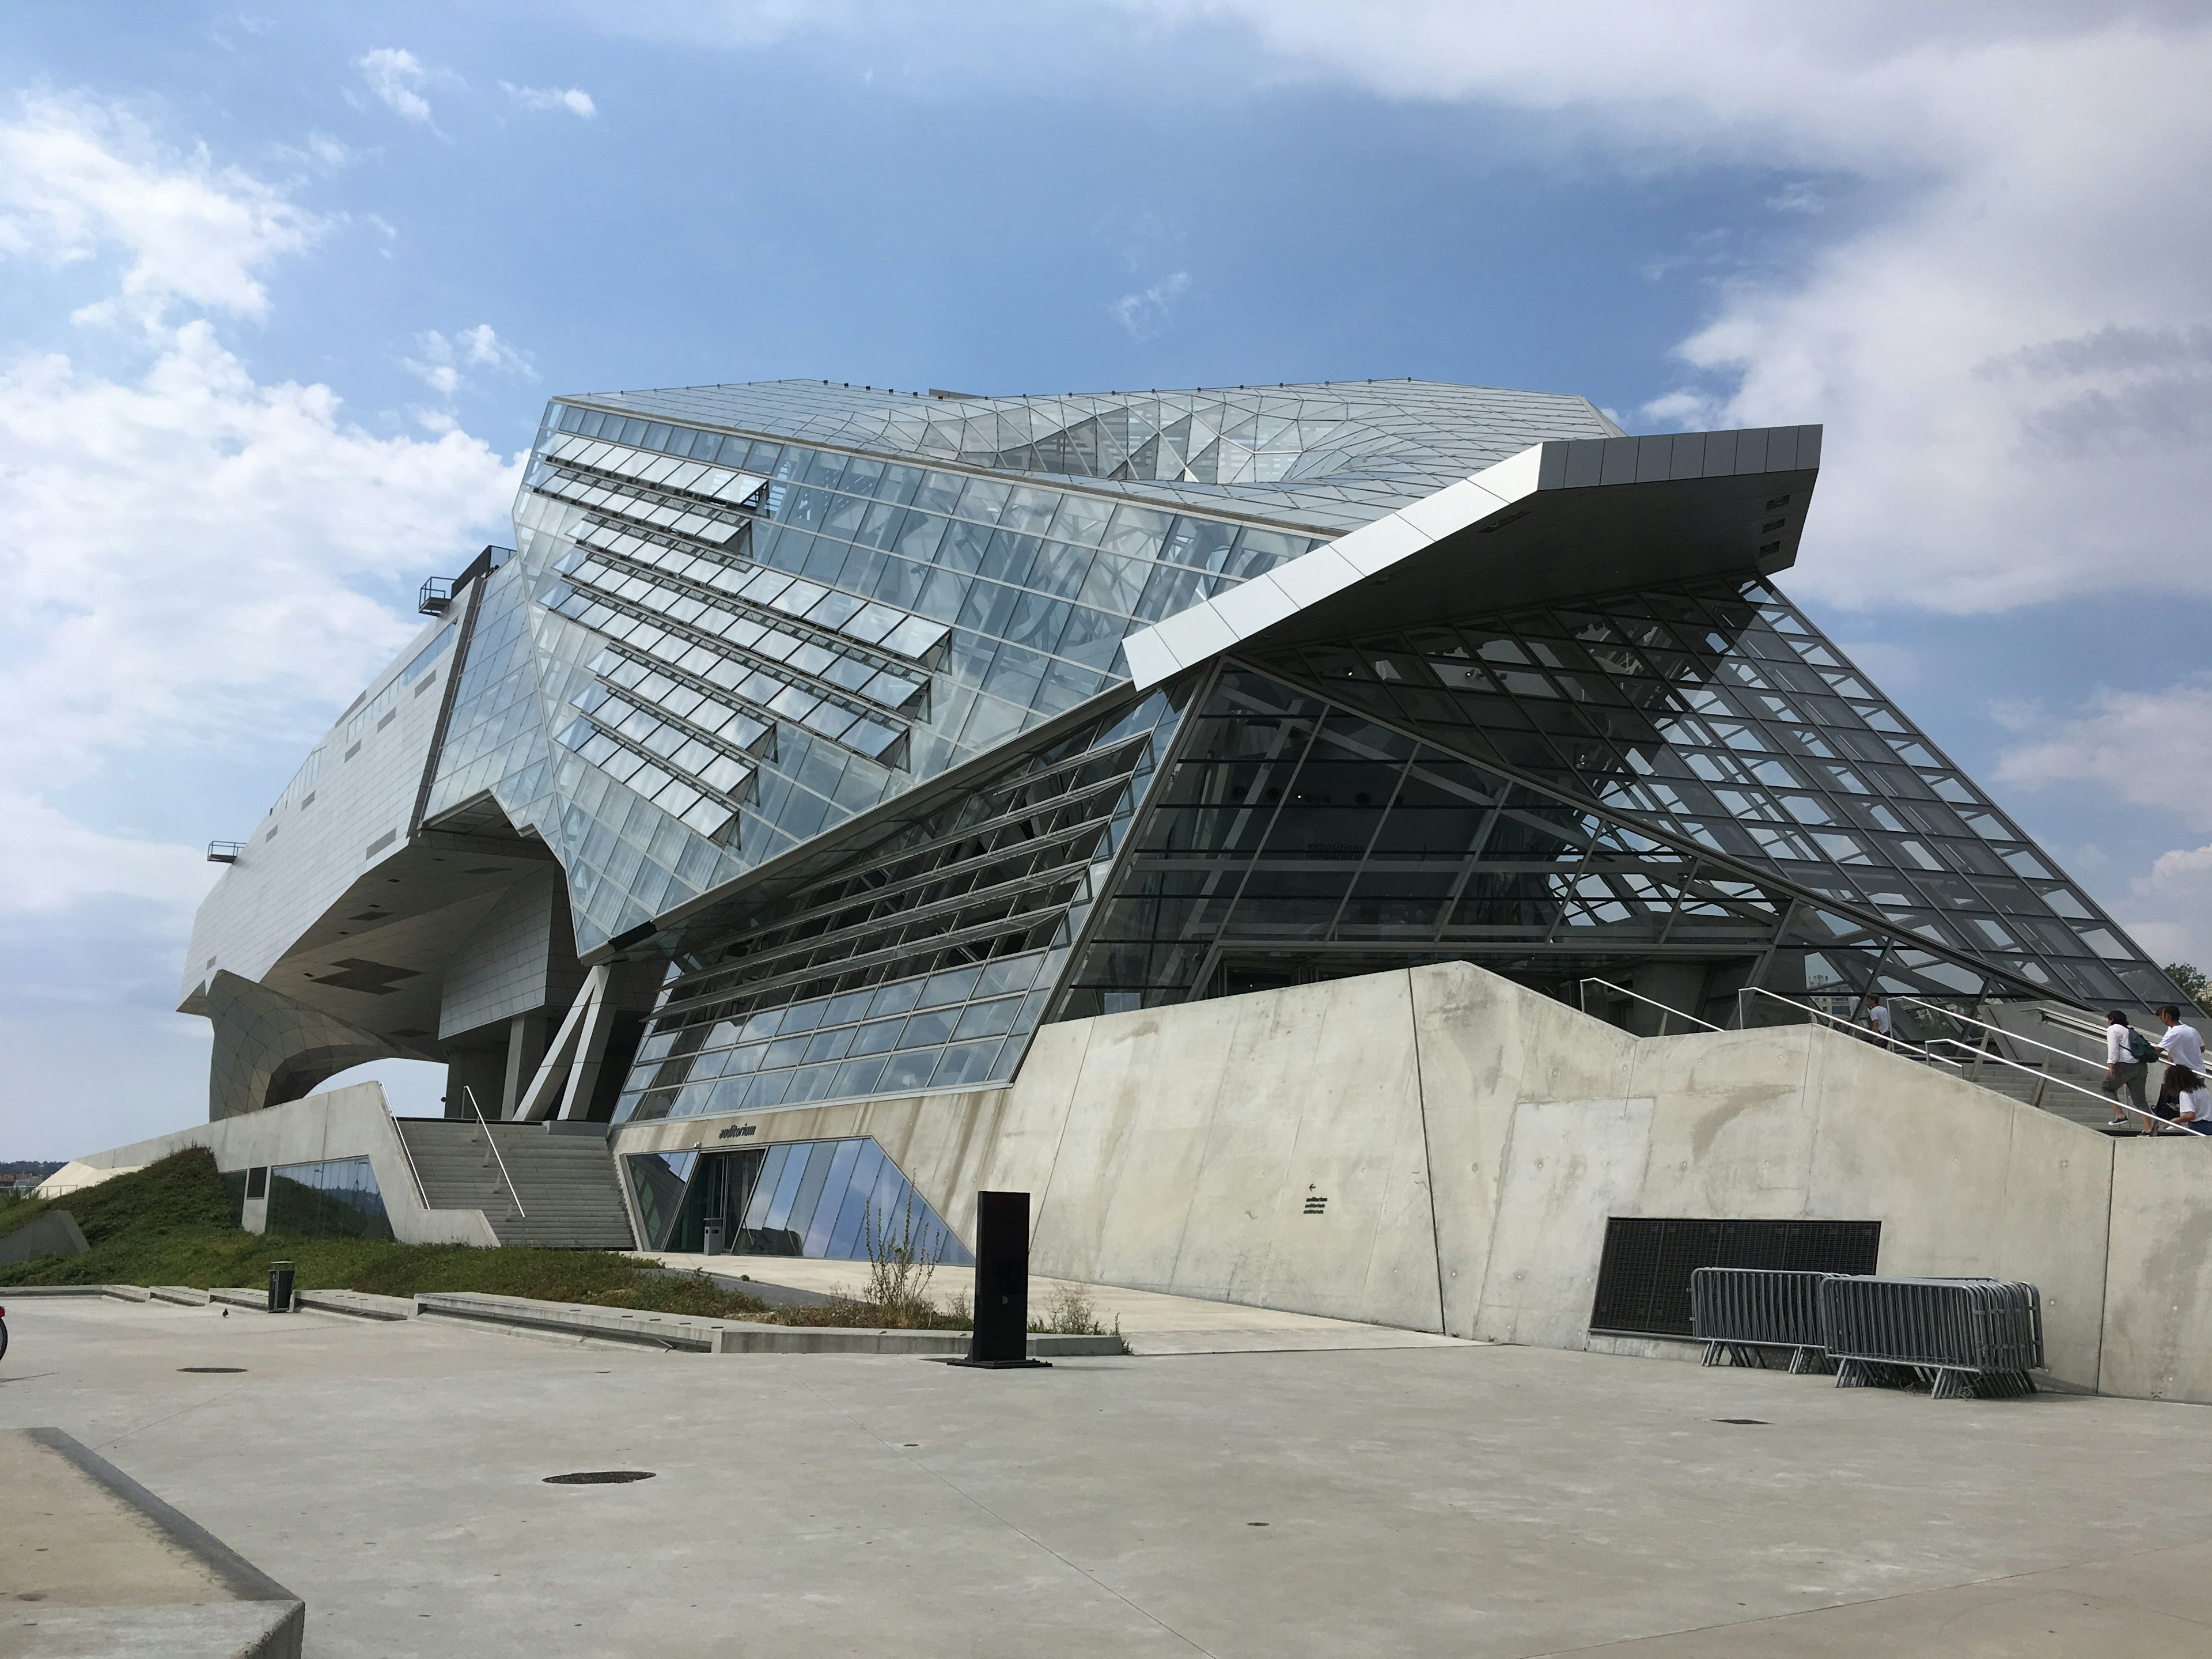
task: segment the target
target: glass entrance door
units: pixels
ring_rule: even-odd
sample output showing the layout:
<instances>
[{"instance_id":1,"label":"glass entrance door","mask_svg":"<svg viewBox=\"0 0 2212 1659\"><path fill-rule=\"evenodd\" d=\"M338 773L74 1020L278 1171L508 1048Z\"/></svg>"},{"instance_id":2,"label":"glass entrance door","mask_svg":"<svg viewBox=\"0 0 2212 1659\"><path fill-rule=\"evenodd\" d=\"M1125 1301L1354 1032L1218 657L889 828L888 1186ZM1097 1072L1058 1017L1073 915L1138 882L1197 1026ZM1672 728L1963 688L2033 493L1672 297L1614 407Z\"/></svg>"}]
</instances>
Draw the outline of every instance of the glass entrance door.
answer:
<instances>
[{"instance_id":1,"label":"glass entrance door","mask_svg":"<svg viewBox=\"0 0 2212 1659\"><path fill-rule=\"evenodd\" d=\"M756 1188L765 1149L701 1153L666 1249L681 1253L699 1253L703 1248L707 1222L718 1222L726 1251L738 1249L738 1232Z\"/></svg>"}]
</instances>

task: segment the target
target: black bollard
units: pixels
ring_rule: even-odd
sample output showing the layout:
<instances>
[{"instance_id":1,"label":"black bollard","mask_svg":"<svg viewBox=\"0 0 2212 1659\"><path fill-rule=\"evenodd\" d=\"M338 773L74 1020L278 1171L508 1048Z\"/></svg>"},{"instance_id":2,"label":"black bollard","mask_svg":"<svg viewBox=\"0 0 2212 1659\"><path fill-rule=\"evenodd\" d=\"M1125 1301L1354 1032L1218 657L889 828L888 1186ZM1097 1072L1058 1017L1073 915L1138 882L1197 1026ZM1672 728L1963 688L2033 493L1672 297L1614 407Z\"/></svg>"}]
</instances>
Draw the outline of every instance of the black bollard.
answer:
<instances>
[{"instance_id":1,"label":"black bollard","mask_svg":"<svg viewBox=\"0 0 2212 1659\"><path fill-rule=\"evenodd\" d=\"M953 1364L993 1369L1041 1366L1046 1363L1028 1358L1029 1193L983 1191L977 1194L975 1287L974 1299L974 1327L969 1358Z\"/></svg>"}]
</instances>

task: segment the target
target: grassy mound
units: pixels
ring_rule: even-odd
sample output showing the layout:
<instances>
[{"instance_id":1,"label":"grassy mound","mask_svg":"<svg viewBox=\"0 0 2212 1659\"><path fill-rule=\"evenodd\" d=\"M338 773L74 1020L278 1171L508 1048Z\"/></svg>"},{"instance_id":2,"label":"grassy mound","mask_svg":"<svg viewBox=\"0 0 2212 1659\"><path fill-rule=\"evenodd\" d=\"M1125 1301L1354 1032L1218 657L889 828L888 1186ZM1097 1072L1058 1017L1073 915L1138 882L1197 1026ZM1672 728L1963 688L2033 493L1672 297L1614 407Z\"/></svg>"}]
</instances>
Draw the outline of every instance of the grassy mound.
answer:
<instances>
[{"instance_id":1,"label":"grassy mound","mask_svg":"<svg viewBox=\"0 0 2212 1659\"><path fill-rule=\"evenodd\" d=\"M345 1238L304 1238L242 1231L211 1154L196 1147L63 1199L15 1204L0 1212L0 1235L13 1231L53 1208L72 1213L91 1248L84 1256L47 1256L0 1267L0 1289L10 1285L125 1284L211 1287L264 1285L272 1262L291 1261L301 1289L345 1288L405 1297L424 1291L466 1291L726 1318L759 1318L766 1304L699 1276L665 1277L617 1252L412 1245Z\"/></svg>"},{"instance_id":2,"label":"grassy mound","mask_svg":"<svg viewBox=\"0 0 2212 1659\"><path fill-rule=\"evenodd\" d=\"M15 1203L0 1210L0 1237L54 1209L66 1209L75 1217L91 1249L82 1257L47 1256L0 1267L0 1292L10 1285L170 1285L204 1288L264 1285L272 1262L289 1260L301 1290L343 1288L403 1297L425 1291L470 1291L696 1316L793 1324L908 1328L966 1328L970 1322L964 1304L941 1310L924 1295L927 1275L893 1267L879 1273L876 1294L778 1309L700 1273L667 1274L614 1251L405 1244L339 1237L304 1238L243 1231L211 1153L197 1147L62 1199Z\"/></svg>"}]
</instances>

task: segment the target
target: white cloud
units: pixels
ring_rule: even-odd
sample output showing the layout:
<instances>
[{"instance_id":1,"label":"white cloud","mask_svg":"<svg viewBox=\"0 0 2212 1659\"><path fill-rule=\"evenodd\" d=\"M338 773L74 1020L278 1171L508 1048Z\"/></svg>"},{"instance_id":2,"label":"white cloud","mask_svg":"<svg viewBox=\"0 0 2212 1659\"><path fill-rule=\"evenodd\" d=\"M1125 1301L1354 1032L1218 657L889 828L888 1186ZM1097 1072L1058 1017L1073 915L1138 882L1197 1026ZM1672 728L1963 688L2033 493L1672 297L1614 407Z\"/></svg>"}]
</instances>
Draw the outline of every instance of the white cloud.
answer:
<instances>
[{"instance_id":1,"label":"white cloud","mask_svg":"<svg viewBox=\"0 0 2212 1659\"><path fill-rule=\"evenodd\" d=\"M463 372L465 367L481 367L534 380L537 377L531 356L503 341L489 324L481 324L449 337L435 330L417 336L417 356L402 359L403 365L448 404L469 384Z\"/></svg>"},{"instance_id":2,"label":"white cloud","mask_svg":"<svg viewBox=\"0 0 2212 1659\"><path fill-rule=\"evenodd\" d=\"M1108 307L1109 313L1134 341L1142 341L1157 336L1167 325L1172 301L1188 289L1190 281L1188 272L1177 271L1144 289L1123 295Z\"/></svg>"},{"instance_id":3,"label":"white cloud","mask_svg":"<svg viewBox=\"0 0 2212 1659\"><path fill-rule=\"evenodd\" d=\"M2188 961L2202 966L2212 964L2212 845L2168 851L2155 860L2148 874L2133 882L2127 902L2119 907L2118 920L2159 961Z\"/></svg>"},{"instance_id":4,"label":"white cloud","mask_svg":"<svg viewBox=\"0 0 2212 1659\"><path fill-rule=\"evenodd\" d=\"M565 110L586 120L597 115L596 105L589 94L579 88L541 88L519 86L501 80L499 83L518 106L530 110Z\"/></svg>"},{"instance_id":5,"label":"white cloud","mask_svg":"<svg viewBox=\"0 0 2212 1659\"><path fill-rule=\"evenodd\" d=\"M211 884L216 870L205 861L204 851L190 845L108 835L79 823L33 793L0 791L0 856L14 873L0 892L0 919L57 914L92 897L110 896L146 901L167 914L164 919L173 929L187 926L191 908Z\"/></svg>"},{"instance_id":6,"label":"white cloud","mask_svg":"<svg viewBox=\"0 0 2212 1659\"><path fill-rule=\"evenodd\" d=\"M86 372L59 354L21 359L0 373L0 573L12 601L0 618L0 695L13 712L0 743L10 777L37 777L147 742L207 742L246 732L291 699L343 700L415 627L362 589L447 565L478 530L497 526L516 485L515 469L458 430L432 442L374 436L342 420L340 399L326 386L258 385L203 320L173 330L137 380L118 380Z\"/></svg>"},{"instance_id":7,"label":"white cloud","mask_svg":"<svg viewBox=\"0 0 2212 1659\"><path fill-rule=\"evenodd\" d=\"M420 90L428 78L425 68L411 52L400 48L383 47L371 50L356 63L370 88L381 101L405 119L426 125L432 125L433 109Z\"/></svg>"},{"instance_id":8,"label":"white cloud","mask_svg":"<svg viewBox=\"0 0 2212 1659\"><path fill-rule=\"evenodd\" d=\"M2091 784L2118 800L2170 809L2196 830L2212 830L2212 681L2199 678L2154 692L2100 690L2083 715L2048 728L2045 737L2002 751L1995 773L1999 781L2035 788L2057 784Z\"/></svg>"},{"instance_id":9,"label":"white cloud","mask_svg":"<svg viewBox=\"0 0 2212 1659\"><path fill-rule=\"evenodd\" d=\"M204 317L172 325L146 312L136 368L118 376L49 350L0 362L0 625L1 861L15 872L0 909L46 912L99 894L188 904L205 872L184 848L76 822L53 804L60 792L112 788L140 752L213 749L311 727L352 693L420 624L375 598L373 590L441 568L504 522L518 468L458 429L433 441L374 435L347 422L329 386L259 383ZM276 256L304 248L312 221L260 180L165 151L113 110L47 102L0 126L6 195L28 238L10 249L33 257L69 256L112 270L137 301L259 315L267 304L258 274ZM459 362L506 364L513 355L488 327L458 335Z\"/></svg>"},{"instance_id":10,"label":"white cloud","mask_svg":"<svg viewBox=\"0 0 2212 1659\"><path fill-rule=\"evenodd\" d=\"M123 111L79 100L42 94L21 100L11 118L0 123L0 255L58 267L120 249L126 260L117 295L79 314L85 321L107 317L120 308L152 323L174 302L257 318L266 313L267 295L258 273L275 258L303 252L324 230L325 222L286 198L283 191L234 168L217 168L202 146L185 156L162 150L142 124Z\"/></svg>"},{"instance_id":11,"label":"white cloud","mask_svg":"<svg viewBox=\"0 0 2212 1659\"><path fill-rule=\"evenodd\" d=\"M1996 769L1998 781L2029 787L2064 786L2093 790L2114 801L2167 809L2199 833L2212 829L2212 680L2198 679L2151 693L2100 691L2085 714L2047 730L2047 735L2004 751ZM2212 845L2166 851L2111 907L2123 927L2160 961L2182 959L2212 964ZM2076 868L2089 871L2110 861L2093 845L2076 856Z\"/></svg>"},{"instance_id":12,"label":"white cloud","mask_svg":"<svg viewBox=\"0 0 2212 1659\"><path fill-rule=\"evenodd\" d=\"M1655 424L1825 422L1823 482L1796 585L1849 605L1917 605L1963 612L1993 610L2131 582L2212 591L2199 501L2212 490L2212 219L2194 208L2212 159L2212 21L2199 6L1948 8L1889 3L1778 9L1748 0L1679 8L1620 2L1555 8L1420 0L1347 6L1321 0L1128 0L1128 9L1196 40L1237 24L1259 46L1249 75L1344 79L1392 98L1468 101L1540 112L1555 142L1605 152L1617 168L1656 173L1708 162L1787 171L1771 210L1793 214L1812 251L1790 276L1745 273L1719 289L1711 321L1682 343L1683 386L1644 411ZM1850 185L1853 211L1809 213L1838 193L1821 180Z\"/></svg>"}]
</instances>

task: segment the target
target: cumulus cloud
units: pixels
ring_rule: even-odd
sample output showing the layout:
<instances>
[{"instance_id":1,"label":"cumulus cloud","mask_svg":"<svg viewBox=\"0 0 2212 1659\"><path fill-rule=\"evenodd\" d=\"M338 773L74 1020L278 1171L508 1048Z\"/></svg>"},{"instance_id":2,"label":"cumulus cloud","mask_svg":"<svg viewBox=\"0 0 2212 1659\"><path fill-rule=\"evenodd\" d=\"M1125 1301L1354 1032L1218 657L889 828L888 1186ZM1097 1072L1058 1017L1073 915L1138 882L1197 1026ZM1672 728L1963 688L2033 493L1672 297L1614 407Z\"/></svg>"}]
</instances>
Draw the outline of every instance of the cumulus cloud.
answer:
<instances>
[{"instance_id":1,"label":"cumulus cloud","mask_svg":"<svg viewBox=\"0 0 2212 1659\"><path fill-rule=\"evenodd\" d=\"M402 48L383 47L371 50L356 63L372 92L392 110L407 120L426 125L432 125L433 109L420 90L428 79L425 68L412 52Z\"/></svg>"},{"instance_id":2,"label":"cumulus cloud","mask_svg":"<svg viewBox=\"0 0 2212 1659\"><path fill-rule=\"evenodd\" d=\"M1679 343L1679 382L1639 413L1643 427L1820 422L1828 428L1820 500L1792 586L1835 603L1986 612L2132 582L2212 592L2198 501L2212 490L2212 369L2202 343L2212 320L2212 219L2197 208L2212 160L2212 19L2201 5L1933 7L1896 0L1779 9L1759 0L1711 0L1692 8L1607 0L1550 7L1472 0L1129 0L1084 11L982 3L958 12L885 0L863 14L875 46L895 41L907 74L1115 81L1175 73L1209 89L1337 82L1391 99L1483 106L1524 118L1492 125L1498 145L1526 144L1529 161L1654 175L1711 165L1766 176L1765 209L1789 253L1777 264L1748 237L1732 243L1734 264L1693 261L1713 297L1706 322ZM826 52L848 51L863 13L769 0L596 9L604 27L743 47L788 38ZM1133 337L1158 328L1167 295L1140 289L1109 307Z\"/></svg>"},{"instance_id":3,"label":"cumulus cloud","mask_svg":"<svg viewBox=\"0 0 2212 1659\"><path fill-rule=\"evenodd\" d=\"M530 110L564 110L586 120L597 115L596 104L588 93L579 88L541 88L520 86L503 81L499 83L518 106Z\"/></svg>"},{"instance_id":4,"label":"cumulus cloud","mask_svg":"<svg viewBox=\"0 0 2212 1659\"><path fill-rule=\"evenodd\" d=\"M64 352L40 351L0 363L0 579L11 601L0 613L0 860L18 874L5 906L48 910L93 894L196 898L204 871L184 853L78 822L55 804L64 792L97 787L153 747L174 754L314 726L399 647L417 625L374 593L422 569L441 568L505 518L518 466L457 429L432 441L375 435L345 420L340 398L327 386L259 382L204 316L173 322L149 313L129 371L94 370ZM49 104L0 126L7 200L38 204L11 219L11 255L114 268L120 286L145 303L252 315L267 308L258 275L275 257L305 247L309 222L270 185L161 148L112 110ZM505 343L483 328L456 336L458 360L498 362Z\"/></svg>"},{"instance_id":5,"label":"cumulus cloud","mask_svg":"<svg viewBox=\"0 0 2212 1659\"><path fill-rule=\"evenodd\" d=\"M184 155L166 152L138 119L118 109L55 94L23 98L10 118L0 122L0 256L58 266L119 253L125 263L116 294L79 313L83 320L101 319L122 311L155 323L173 302L247 318L264 315L269 301L258 273L274 259L303 252L324 232L326 222L289 200L283 192L236 169L215 166L204 145Z\"/></svg>"},{"instance_id":6,"label":"cumulus cloud","mask_svg":"<svg viewBox=\"0 0 2212 1659\"><path fill-rule=\"evenodd\" d=\"M1653 426L1820 422L1828 427L1820 499L1795 585L1852 606L1905 603L1971 613L2110 586L2113 575L2212 591L2198 503L2212 483L2212 370L2203 344L2212 318L2212 220L2193 208L2212 157L2212 21L2192 7L1930 8L1895 3L1790 9L1727 0L1686 9L1623 3L1539 8L1445 0L1382 0L1350 13L1324 0L1128 0L1152 23L1192 33L1238 27L1258 47L1255 73L1346 81L1395 99L1473 102L1532 112L1624 171L1656 171L1710 162L1777 169L1790 179L1769 204L1814 239L1810 254L1783 277L1749 269L1721 284L1710 322L1681 343L1682 384L1643 411ZM1813 214L1829 197L1814 178L1858 185L1852 214Z\"/></svg>"},{"instance_id":7,"label":"cumulus cloud","mask_svg":"<svg viewBox=\"0 0 2212 1659\"><path fill-rule=\"evenodd\" d=\"M449 337L435 330L417 336L417 355L402 359L404 366L448 404L469 384L464 369L477 366L534 380L537 377L531 356L501 339L489 324L481 324Z\"/></svg>"},{"instance_id":8,"label":"cumulus cloud","mask_svg":"<svg viewBox=\"0 0 2212 1659\"><path fill-rule=\"evenodd\" d=\"M1188 289L1191 280L1186 271L1177 271L1141 290L1122 295L1108 307L1109 313L1134 342L1152 338L1163 331L1169 321L1172 301Z\"/></svg>"},{"instance_id":9,"label":"cumulus cloud","mask_svg":"<svg viewBox=\"0 0 2212 1659\"><path fill-rule=\"evenodd\" d=\"M2198 678L2154 692L2100 690L2086 713L2053 726L2045 737L2004 750L1995 774L2000 781L2034 787L2065 783L2093 784L2119 801L2172 809L2194 830L2212 830L2212 678Z\"/></svg>"},{"instance_id":10,"label":"cumulus cloud","mask_svg":"<svg viewBox=\"0 0 2212 1659\"><path fill-rule=\"evenodd\" d=\"M2045 729L2047 734L2003 751L1996 771L1999 781L2027 787L2085 787L2112 800L2171 811L2196 832L2212 830L2212 677L2202 677L2154 692L2100 691L2087 712L2062 723L2050 723L2039 708L2013 707L2007 722L2014 730ZM2163 961L2181 958L2212 965L2212 844L2165 851L2113 905L2116 918L2148 951ZM2094 860L2076 859L2082 866L2106 861L2100 853Z\"/></svg>"},{"instance_id":11,"label":"cumulus cloud","mask_svg":"<svg viewBox=\"0 0 2212 1659\"><path fill-rule=\"evenodd\" d=\"M212 884L215 872L198 850L185 845L106 834L81 824L34 794L0 790L0 846L9 856L29 850L36 855L13 860L11 880L0 889L0 919L52 915L67 909L92 894L146 901L167 912L173 927L187 924L191 908Z\"/></svg>"}]
</instances>

